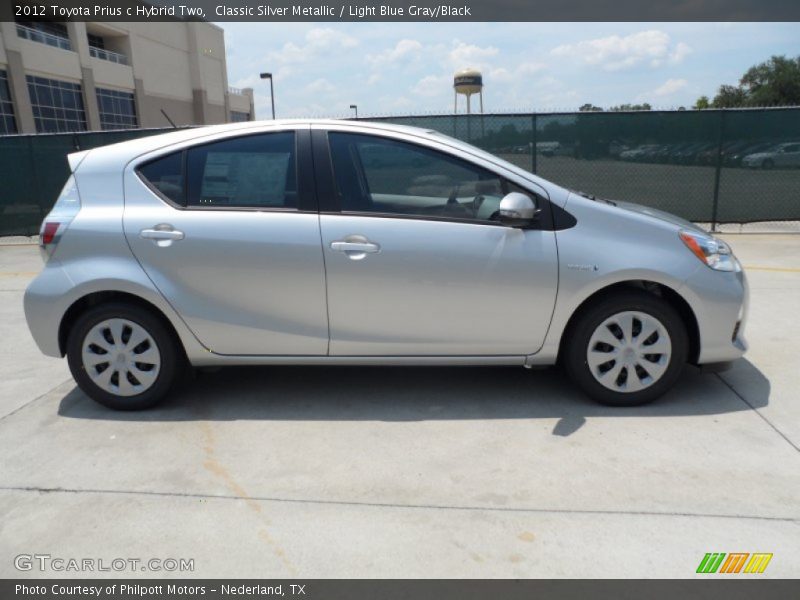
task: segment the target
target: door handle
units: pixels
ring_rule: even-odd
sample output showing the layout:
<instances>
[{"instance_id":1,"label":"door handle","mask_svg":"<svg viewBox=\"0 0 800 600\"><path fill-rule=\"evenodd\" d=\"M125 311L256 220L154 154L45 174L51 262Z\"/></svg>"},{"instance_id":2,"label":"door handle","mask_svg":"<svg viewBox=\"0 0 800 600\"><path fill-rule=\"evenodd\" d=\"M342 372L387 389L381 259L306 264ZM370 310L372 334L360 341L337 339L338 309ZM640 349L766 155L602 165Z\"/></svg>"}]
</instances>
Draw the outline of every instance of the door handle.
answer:
<instances>
[{"instance_id":1,"label":"door handle","mask_svg":"<svg viewBox=\"0 0 800 600\"><path fill-rule=\"evenodd\" d=\"M185 235L182 231L171 229L164 229L155 228L151 229L144 229L140 231L140 238L160 241L176 241L184 239Z\"/></svg>"},{"instance_id":2,"label":"door handle","mask_svg":"<svg viewBox=\"0 0 800 600\"><path fill-rule=\"evenodd\" d=\"M339 241L335 241L330 244L331 249L335 251L361 253L377 253L381 250L379 245L371 242L359 242Z\"/></svg>"}]
</instances>

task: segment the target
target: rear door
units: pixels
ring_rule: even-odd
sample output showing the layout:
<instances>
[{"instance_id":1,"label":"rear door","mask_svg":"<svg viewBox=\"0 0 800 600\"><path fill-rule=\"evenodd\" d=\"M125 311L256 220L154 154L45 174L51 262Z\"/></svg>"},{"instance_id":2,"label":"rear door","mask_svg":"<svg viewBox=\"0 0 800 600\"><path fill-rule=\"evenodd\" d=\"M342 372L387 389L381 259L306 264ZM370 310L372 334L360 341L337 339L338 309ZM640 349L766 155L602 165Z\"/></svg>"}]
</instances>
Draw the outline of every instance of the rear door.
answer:
<instances>
[{"instance_id":1,"label":"rear door","mask_svg":"<svg viewBox=\"0 0 800 600\"><path fill-rule=\"evenodd\" d=\"M524 191L482 165L402 139L334 131L313 130L315 161L318 172L322 238L325 256L332 356L433 356L522 355L534 353L541 347L550 321L557 288L557 257L554 231L543 228L521 229L504 226L492 220L502 196L509 191Z\"/></svg>"},{"instance_id":2,"label":"rear door","mask_svg":"<svg viewBox=\"0 0 800 600\"><path fill-rule=\"evenodd\" d=\"M164 152L125 171L124 230L132 250L152 281L204 345L216 353L230 355L326 355L328 343L328 329L325 299L325 277L311 163L308 127L236 136Z\"/></svg>"}]
</instances>

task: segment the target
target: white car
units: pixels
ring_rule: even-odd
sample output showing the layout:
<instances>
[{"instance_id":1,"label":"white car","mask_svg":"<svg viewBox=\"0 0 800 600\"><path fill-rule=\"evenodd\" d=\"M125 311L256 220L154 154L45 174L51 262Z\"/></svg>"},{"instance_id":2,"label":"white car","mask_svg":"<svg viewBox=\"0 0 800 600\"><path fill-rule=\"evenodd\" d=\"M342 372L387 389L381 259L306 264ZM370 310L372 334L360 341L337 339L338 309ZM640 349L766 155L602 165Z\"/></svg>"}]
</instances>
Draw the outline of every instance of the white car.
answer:
<instances>
[{"instance_id":1,"label":"white car","mask_svg":"<svg viewBox=\"0 0 800 600\"><path fill-rule=\"evenodd\" d=\"M742 165L747 167L769 169L776 167L800 167L800 142L792 142L779 144L765 151L745 156L742 161Z\"/></svg>"}]
</instances>

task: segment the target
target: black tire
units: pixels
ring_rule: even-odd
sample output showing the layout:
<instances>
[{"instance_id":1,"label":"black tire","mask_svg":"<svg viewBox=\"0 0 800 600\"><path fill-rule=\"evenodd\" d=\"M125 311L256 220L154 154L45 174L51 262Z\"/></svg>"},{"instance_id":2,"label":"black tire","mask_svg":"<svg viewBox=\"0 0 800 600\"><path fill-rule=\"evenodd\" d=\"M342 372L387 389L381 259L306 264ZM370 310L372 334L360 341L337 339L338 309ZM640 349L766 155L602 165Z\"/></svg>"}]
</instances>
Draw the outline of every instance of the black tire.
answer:
<instances>
[{"instance_id":1,"label":"black tire","mask_svg":"<svg viewBox=\"0 0 800 600\"><path fill-rule=\"evenodd\" d=\"M589 397L602 404L621 407L642 405L652 402L672 387L680 375L688 357L689 341L685 325L681 317L673 307L659 297L644 291L630 290L603 297L582 310L566 332L562 356L562 363L568 375ZM587 352L591 338L596 329L609 317L624 311L636 311L652 316L662 323L670 338L672 353L667 367L662 376L648 387L634 392L617 392L602 385L592 374L587 359Z\"/></svg>"},{"instance_id":2,"label":"black tire","mask_svg":"<svg viewBox=\"0 0 800 600\"><path fill-rule=\"evenodd\" d=\"M77 319L70 331L67 343L67 358L71 373L81 389L91 398L102 405L112 409L129 411L146 409L154 406L164 398L181 372L184 361L173 334L161 320L149 311L133 304L118 302L112 302L90 308ZM130 396L116 395L101 388L91 379L83 363L82 352L83 341L93 327L105 319L121 318L132 322L143 328L154 340L160 354L160 367L154 383L142 393Z\"/></svg>"},{"instance_id":3,"label":"black tire","mask_svg":"<svg viewBox=\"0 0 800 600\"><path fill-rule=\"evenodd\" d=\"M762 168L766 170L769 170L774 168L774 161L771 159L765 159L762 163Z\"/></svg>"}]
</instances>

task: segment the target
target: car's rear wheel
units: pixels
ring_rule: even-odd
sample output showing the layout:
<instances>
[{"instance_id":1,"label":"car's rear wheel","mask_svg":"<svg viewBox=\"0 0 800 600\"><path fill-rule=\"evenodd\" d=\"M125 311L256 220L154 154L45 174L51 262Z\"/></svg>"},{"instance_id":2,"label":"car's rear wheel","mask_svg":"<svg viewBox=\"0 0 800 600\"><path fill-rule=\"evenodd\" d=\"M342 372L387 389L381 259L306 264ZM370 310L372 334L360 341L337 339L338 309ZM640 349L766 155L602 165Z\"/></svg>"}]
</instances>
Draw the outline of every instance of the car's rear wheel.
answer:
<instances>
[{"instance_id":1,"label":"car's rear wheel","mask_svg":"<svg viewBox=\"0 0 800 600\"><path fill-rule=\"evenodd\" d=\"M71 329L67 344L67 358L72 375L82 390L94 400L107 407L118 410L141 410L157 404L168 392L175 380L180 356L171 333L159 318L141 307L125 303L108 303L91 308L82 314Z\"/></svg>"},{"instance_id":2,"label":"car's rear wheel","mask_svg":"<svg viewBox=\"0 0 800 600\"><path fill-rule=\"evenodd\" d=\"M689 343L685 325L676 310L663 299L647 292L634 290L609 296L587 307L577 318L568 331L563 359L565 369L576 384L590 397L604 404L616 406L635 406L653 401L673 386L680 374L687 359Z\"/></svg>"}]
</instances>

